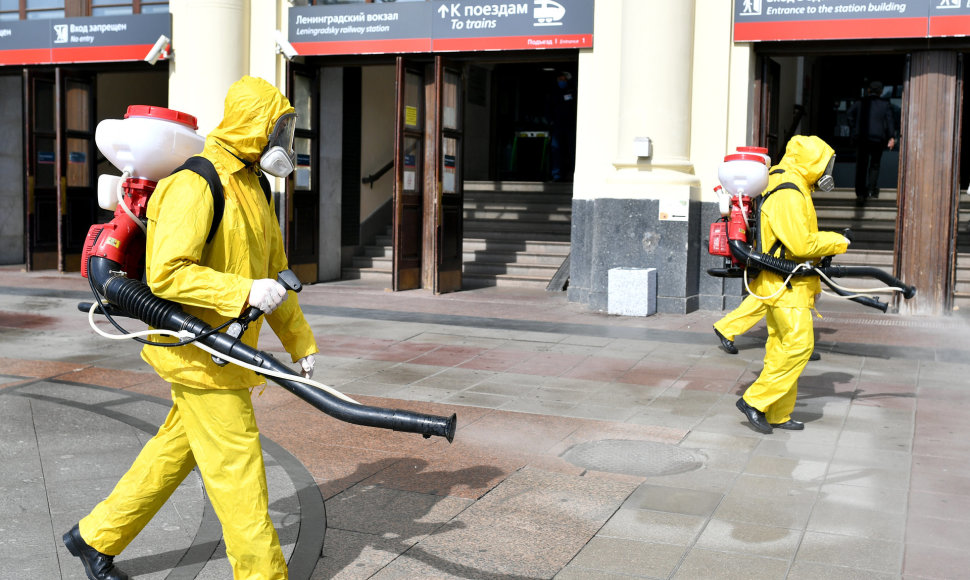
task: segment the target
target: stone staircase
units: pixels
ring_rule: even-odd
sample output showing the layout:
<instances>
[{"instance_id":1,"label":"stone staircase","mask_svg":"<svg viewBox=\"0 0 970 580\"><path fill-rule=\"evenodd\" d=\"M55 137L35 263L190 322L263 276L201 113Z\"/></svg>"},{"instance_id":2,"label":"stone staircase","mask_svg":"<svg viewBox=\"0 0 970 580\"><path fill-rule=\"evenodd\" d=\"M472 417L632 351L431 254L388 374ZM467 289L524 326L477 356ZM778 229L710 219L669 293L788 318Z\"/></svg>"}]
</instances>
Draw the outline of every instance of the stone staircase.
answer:
<instances>
[{"instance_id":1,"label":"stone staircase","mask_svg":"<svg viewBox=\"0 0 970 580\"><path fill-rule=\"evenodd\" d=\"M570 252L572 184L529 182L487 182L465 182L464 196L463 287L504 286L545 288Z\"/></svg>"},{"instance_id":2,"label":"stone staircase","mask_svg":"<svg viewBox=\"0 0 970 580\"><path fill-rule=\"evenodd\" d=\"M467 288L490 286L504 286L545 288L569 254L570 244L572 189L571 184L520 182L467 181L464 186L463 286ZM342 279L383 280L390 288L392 273L392 239L390 227L385 233L377 237L371 245L363 246L342 271Z\"/></svg>"},{"instance_id":3,"label":"stone staircase","mask_svg":"<svg viewBox=\"0 0 970 580\"><path fill-rule=\"evenodd\" d=\"M480 182L465 182L464 202L463 287L504 286L545 288L570 252L572 185L535 182ZM876 266L891 272L896 215L896 191L884 190L878 200L870 200L864 207L856 207L853 190L837 189L831 192L816 192L814 199L820 229L836 231L849 227L855 232L855 239L848 253L838 259L837 264L849 266ZM392 265L391 233L390 228L371 245L364 246L343 271L343 279L383 280L390 288ZM970 298L970 196L962 194L959 222L956 294L962 298Z\"/></svg>"},{"instance_id":4,"label":"stone staircase","mask_svg":"<svg viewBox=\"0 0 970 580\"><path fill-rule=\"evenodd\" d=\"M376 236L372 244L362 246L352 258L350 265L342 268L342 279L347 280L359 279L364 280L383 281L388 289L392 286L393 258L393 247L391 226L389 225L383 234Z\"/></svg>"},{"instance_id":5,"label":"stone staircase","mask_svg":"<svg viewBox=\"0 0 970 580\"><path fill-rule=\"evenodd\" d=\"M838 258L837 264L849 266L876 266L892 272L897 209L896 190L883 190L878 200L869 200L865 206L859 207L855 205L855 193L849 189L837 189L830 192L816 192L813 197L820 229L834 231L850 228L854 231L854 241L846 255ZM958 223L956 293L958 297L970 298L970 196L961 193Z\"/></svg>"}]
</instances>

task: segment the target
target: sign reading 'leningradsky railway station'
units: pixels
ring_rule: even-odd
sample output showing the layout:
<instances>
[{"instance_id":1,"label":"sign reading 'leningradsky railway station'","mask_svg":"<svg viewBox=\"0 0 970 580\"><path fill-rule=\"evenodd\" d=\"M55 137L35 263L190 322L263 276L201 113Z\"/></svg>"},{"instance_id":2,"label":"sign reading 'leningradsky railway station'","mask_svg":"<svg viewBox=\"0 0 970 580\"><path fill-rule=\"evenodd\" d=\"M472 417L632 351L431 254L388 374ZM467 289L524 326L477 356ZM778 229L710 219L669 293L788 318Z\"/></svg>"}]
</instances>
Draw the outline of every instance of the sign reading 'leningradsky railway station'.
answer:
<instances>
[{"instance_id":1,"label":"sign reading 'leningradsky railway station'","mask_svg":"<svg viewBox=\"0 0 970 580\"><path fill-rule=\"evenodd\" d=\"M734 40L738 42L796 40L822 40L890 38L921 38L970 35L970 0L735 0L734 13Z\"/></svg>"},{"instance_id":2,"label":"sign reading 'leningradsky railway station'","mask_svg":"<svg viewBox=\"0 0 970 580\"><path fill-rule=\"evenodd\" d=\"M434 2L381 3L307 6L290 8L288 40L300 55L321 55L541 49L592 48L594 0L445 0Z\"/></svg>"}]
</instances>

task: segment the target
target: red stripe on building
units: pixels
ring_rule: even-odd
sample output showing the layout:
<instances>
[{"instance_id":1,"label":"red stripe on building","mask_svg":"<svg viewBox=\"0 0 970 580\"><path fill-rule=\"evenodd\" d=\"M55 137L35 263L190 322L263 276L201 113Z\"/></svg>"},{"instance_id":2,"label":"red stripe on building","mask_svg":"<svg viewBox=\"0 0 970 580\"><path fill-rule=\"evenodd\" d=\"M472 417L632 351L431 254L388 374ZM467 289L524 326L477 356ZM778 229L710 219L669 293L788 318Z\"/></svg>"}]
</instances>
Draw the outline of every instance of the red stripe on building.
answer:
<instances>
[{"instance_id":1,"label":"red stripe on building","mask_svg":"<svg viewBox=\"0 0 970 580\"><path fill-rule=\"evenodd\" d=\"M957 15L953 16L934 16L929 19L929 35L934 37L945 36L970 36L970 15Z\"/></svg>"},{"instance_id":2,"label":"red stripe on building","mask_svg":"<svg viewBox=\"0 0 970 580\"><path fill-rule=\"evenodd\" d=\"M51 48L40 48L38 49L28 49L0 50L0 65L46 64L51 62Z\"/></svg>"},{"instance_id":3,"label":"red stripe on building","mask_svg":"<svg viewBox=\"0 0 970 580\"><path fill-rule=\"evenodd\" d=\"M440 39L433 39L433 52L454 51L516 50L545 49L592 48L592 34L579 34L577 35L521 36L474 38Z\"/></svg>"},{"instance_id":4,"label":"red stripe on building","mask_svg":"<svg viewBox=\"0 0 970 580\"><path fill-rule=\"evenodd\" d=\"M929 29L928 17L908 18L858 19L769 22L736 22L734 28L734 42L758 41L862 39L883 38L923 38L927 36Z\"/></svg>"},{"instance_id":5,"label":"red stripe on building","mask_svg":"<svg viewBox=\"0 0 970 580\"><path fill-rule=\"evenodd\" d=\"M300 55L327 55L393 53L422 52L431 52L431 38L422 38L420 39L399 39L377 40L310 42L291 43Z\"/></svg>"},{"instance_id":6,"label":"red stripe on building","mask_svg":"<svg viewBox=\"0 0 970 580\"><path fill-rule=\"evenodd\" d=\"M54 48L50 50L51 56L51 62L58 63L85 62L111 62L143 60L154 44L145 44L143 45L109 46L97 47L74 47Z\"/></svg>"}]
</instances>

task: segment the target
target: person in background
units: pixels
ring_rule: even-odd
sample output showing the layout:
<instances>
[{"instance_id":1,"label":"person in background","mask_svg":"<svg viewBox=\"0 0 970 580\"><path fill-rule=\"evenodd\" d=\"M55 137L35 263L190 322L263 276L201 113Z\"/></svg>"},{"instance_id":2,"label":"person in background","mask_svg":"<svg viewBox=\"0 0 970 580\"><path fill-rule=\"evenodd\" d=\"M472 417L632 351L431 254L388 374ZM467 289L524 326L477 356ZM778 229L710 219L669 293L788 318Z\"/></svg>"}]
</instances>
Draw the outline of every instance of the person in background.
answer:
<instances>
[{"instance_id":1,"label":"person in background","mask_svg":"<svg viewBox=\"0 0 970 580\"><path fill-rule=\"evenodd\" d=\"M714 332L720 342L720 348L729 354L738 354L739 350L734 342L737 336L745 333L766 316L767 307L761 300L749 294L738 307L713 324ZM820 354L814 349L809 360L814 361L820 360Z\"/></svg>"},{"instance_id":2,"label":"person in background","mask_svg":"<svg viewBox=\"0 0 970 580\"><path fill-rule=\"evenodd\" d=\"M847 118L851 134L856 147L856 159L855 188L857 205L864 205L868 199L877 199L879 195L878 181L883 152L887 149L892 150L895 145L896 127L894 110L890 101L882 96L883 84L878 81L872 81L869 86L866 96L852 105L847 112Z\"/></svg>"},{"instance_id":3,"label":"person in background","mask_svg":"<svg viewBox=\"0 0 970 580\"><path fill-rule=\"evenodd\" d=\"M572 181L575 158L576 104L576 95L571 73L564 71L560 71L557 76L551 104L550 135L550 176L552 181Z\"/></svg>"}]
</instances>

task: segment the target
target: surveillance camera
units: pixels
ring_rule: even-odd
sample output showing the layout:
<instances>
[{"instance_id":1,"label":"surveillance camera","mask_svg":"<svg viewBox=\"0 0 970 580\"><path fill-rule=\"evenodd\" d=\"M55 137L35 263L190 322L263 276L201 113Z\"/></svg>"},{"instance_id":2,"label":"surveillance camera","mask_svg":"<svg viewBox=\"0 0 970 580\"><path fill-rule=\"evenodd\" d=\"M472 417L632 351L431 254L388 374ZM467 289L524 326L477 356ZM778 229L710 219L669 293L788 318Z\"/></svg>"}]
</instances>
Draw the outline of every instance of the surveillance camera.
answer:
<instances>
[{"instance_id":1,"label":"surveillance camera","mask_svg":"<svg viewBox=\"0 0 970 580\"><path fill-rule=\"evenodd\" d=\"M143 60L153 65L161 58L167 58L169 54L167 50L170 40L167 36L161 34L158 39Z\"/></svg>"},{"instance_id":2,"label":"surveillance camera","mask_svg":"<svg viewBox=\"0 0 970 580\"><path fill-rule=\"evenodd\" d=\"M295 57L299 55L295 48L290 44L281 31L277 30L275 32L275 40L278 54L282 54L287 60L291 60Z\"/></svg>"}]
</instances>

